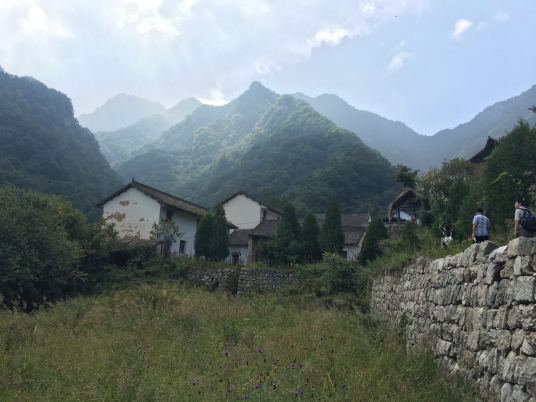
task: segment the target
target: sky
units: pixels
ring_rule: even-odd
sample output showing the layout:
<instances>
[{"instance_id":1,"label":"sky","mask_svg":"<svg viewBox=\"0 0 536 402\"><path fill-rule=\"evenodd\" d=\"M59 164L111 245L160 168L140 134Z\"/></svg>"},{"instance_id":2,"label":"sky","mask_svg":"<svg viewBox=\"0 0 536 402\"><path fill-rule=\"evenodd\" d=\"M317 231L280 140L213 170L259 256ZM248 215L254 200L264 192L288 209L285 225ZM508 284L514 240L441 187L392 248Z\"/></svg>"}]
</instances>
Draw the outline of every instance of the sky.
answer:
<instances>
[{"instance_id":1,"label":"sky","mask_svg":"<svg viewBox=\"0 0 536 402\"><path fill-rule=\"evenodd\" d=\"M531 0L159 0L0 0L0 66L11 74L31 76L64 93L72 99L76 114L90 112L116 94L127 93L160 102L168 107L187 97L194 96L206 103L222 104L242 93L254 79L279 93L301 92L314 96L324 93L337 94L355 107L403 122L421 134L431 134L469 120L477 113L493 103L519 94L536 84L536 1Z\"/></svg>"}]
</instances>

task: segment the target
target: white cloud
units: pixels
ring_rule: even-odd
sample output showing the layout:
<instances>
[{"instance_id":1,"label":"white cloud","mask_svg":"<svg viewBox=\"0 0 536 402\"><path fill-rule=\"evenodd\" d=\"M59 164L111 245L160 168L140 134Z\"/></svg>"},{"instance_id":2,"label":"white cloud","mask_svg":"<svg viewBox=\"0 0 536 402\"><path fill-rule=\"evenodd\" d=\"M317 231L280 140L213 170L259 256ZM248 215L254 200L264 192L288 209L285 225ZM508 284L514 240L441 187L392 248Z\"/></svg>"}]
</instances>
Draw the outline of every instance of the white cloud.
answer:
<instances>
[{"instance_id":1,"label":"white cloud","mask_svg":"<svg viewBox=\"0 0 536 402\"><path fill-rule=\"evenodd\" d=\"M41 7L36 4L31 4L28 9L25 17L20 20L20 25L23 35L39 37L43 39L50 38L67 38L73 36L72 31L65 26L59 19L51 17Z\"/></svg>"},{"instance_id":2,"label":"white cloud","mask_svg":"<svg viewBox=\"0 0 536 402\"><path fill-rule=\"evenodd\" d=\"M414 54L410 52L402 50L394 54L389 63L387 67L387 68L389 72L394 72L400 70L405 64L407 60L413 58Z\"/></svg>"},{"instance_id":3,"label":"white cloud","mask_svg":"<svg viewBox=\"0 0 536 402\"><path fill-rule=\"evenodd\" d=\"M452 36L456 39L460 39L463 34L473 27L473 22L467 19L459 19L455 24L452 32Z\"/></svg>"},{"instance_id":4,"label":"white cloud","mask_svg":"<svg viewBox=\"0 0 536 402\"><path fill-rule=\"evenodd\" d=\"M317 31L311 43L311 46L315 47L320 45L325 44L332 46L336 46L345 38L349 36L349 32L346 29L338 27L330 28L324 29Z\"/></svg>"},{"instance_id":5,"label":"white cloud","mask_svg":"<svg viewBox=\"0 0 536 402\"><path fill-rule=\"evenodd\" d=\"M234 96L253 80L307 60L317 48L339 46L346 41L370 34L388 24L409 14L419 14L426 10L430 0L339 0L335 3L319 0L100 0L83 1L63 0L0 0L0 61L6 70L13 73L31 75L69 94L80 112L91 110L105 99L119 92L126 92L172 104L182 97L201 93L209 103L221 103ZM38 7L39 11L30 13L31 7Z\"/></svg>"},{"instance_id":6,"label":"white cloud","mask_svg":"<svg viewBox=\"0 0 536 402\"><path fill-rule=\"evenodd\" d=\"M199 97L198 99L204 104L215 106L220 106L225 104L229 102L228 101L225 97L221 89L219 88L215 88L217 89L212 89L209 96L207 97Z\"/></svg>"}]
</instances>

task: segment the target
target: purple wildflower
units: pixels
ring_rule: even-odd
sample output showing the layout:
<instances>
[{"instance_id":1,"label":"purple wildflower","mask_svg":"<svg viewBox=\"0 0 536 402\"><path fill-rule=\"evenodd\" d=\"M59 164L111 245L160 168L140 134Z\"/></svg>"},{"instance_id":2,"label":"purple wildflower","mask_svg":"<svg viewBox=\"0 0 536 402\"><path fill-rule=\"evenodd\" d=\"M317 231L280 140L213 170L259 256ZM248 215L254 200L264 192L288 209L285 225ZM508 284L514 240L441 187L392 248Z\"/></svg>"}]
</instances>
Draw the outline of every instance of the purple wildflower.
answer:
<instances>
[{"instance_id":1,"label":"purple wildflower","mask_svg":"<svg viewBox=\"0 0 536 402\"><path fill-rule=\"evenodd\" d=\"M257 383L255 386L255 387L257 390L261 388L262 384L261 386L261 383Z\"/></svg>"}]
</instances>

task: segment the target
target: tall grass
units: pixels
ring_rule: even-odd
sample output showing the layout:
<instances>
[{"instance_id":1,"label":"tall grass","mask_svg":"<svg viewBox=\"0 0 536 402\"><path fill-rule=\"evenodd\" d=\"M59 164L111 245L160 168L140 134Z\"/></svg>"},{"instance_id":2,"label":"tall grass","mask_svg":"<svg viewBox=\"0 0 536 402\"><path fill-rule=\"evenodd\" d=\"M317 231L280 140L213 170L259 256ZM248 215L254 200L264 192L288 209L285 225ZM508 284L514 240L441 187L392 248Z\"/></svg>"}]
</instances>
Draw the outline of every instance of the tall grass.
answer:
<instances>
[{"instance_id":1,"label":"tall grass","mask_svg":"<svg viewBox=\"0 0 536 402\"><path fill-rule=\"evenodd\" d=\"M298 399L311 400L385 401L454 401L469 400L459 388L451 387L439 373L431 356L423 352L406 356L403 344L396 332L359 313L326 307L322 299L302 296L264 295L235 298L219 292L213 293L171 285L143 285L105 295L81 297L62 302L47 310L30 314L0 312L0 401L212 401L235 400L273 401Z\"/></svg>"}]
</instances>

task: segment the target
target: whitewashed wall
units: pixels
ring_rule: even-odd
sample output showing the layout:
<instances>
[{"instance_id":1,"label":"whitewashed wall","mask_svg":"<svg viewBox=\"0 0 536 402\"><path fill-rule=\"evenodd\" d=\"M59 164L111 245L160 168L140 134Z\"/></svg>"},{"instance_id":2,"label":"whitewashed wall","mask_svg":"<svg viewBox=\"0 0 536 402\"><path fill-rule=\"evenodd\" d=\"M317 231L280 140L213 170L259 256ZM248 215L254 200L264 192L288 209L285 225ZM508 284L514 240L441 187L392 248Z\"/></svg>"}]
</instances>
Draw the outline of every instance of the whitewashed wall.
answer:
<instances>
[{"instance_id":1,"label":"whitewashed wall","mask_svg":"<svg viewBox=\"0 0 536 402\"><path fill-rule=\"evenodd\" d=\"M240 229L251 229L257 226L261 220L261 205L255 201L242 194L240 194L223 204L227 220L235 225Z\"/></svg>"},{"instance_id":2,"label":"whitewashed wall","mask_svg":"<svg viewBox=\"0 0 536 402\"><path fill-rule=\"evenodd\" d=\"M130 188L117 196L103 205L103 216L106 221L114 224L120 238L128 238L149 239L153 224L158 222L160 218L160 204L155 200L134 188Z\"/></svg>"},{"instance_id":3,"label":"whitewashed wall","mask_svg":"<svg viewBox=\"0 0 536 402\"><path fill-rule=\"evenodd\" d=\"M180 211L176 210L173 210L172 219L179 229L179 231L183 233L182 237L178 238L171 248L171 253L179 253L180 240L186 241L185 254L191 256L195 255L194 243L199 217ZM166 217L166 213L163 207L161 216Z\"/></svg>"}]
</instances>

